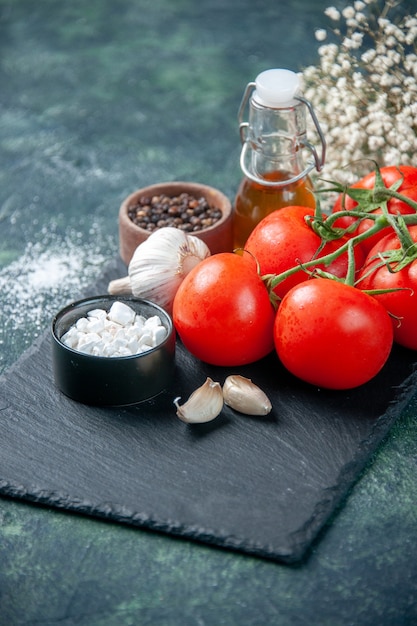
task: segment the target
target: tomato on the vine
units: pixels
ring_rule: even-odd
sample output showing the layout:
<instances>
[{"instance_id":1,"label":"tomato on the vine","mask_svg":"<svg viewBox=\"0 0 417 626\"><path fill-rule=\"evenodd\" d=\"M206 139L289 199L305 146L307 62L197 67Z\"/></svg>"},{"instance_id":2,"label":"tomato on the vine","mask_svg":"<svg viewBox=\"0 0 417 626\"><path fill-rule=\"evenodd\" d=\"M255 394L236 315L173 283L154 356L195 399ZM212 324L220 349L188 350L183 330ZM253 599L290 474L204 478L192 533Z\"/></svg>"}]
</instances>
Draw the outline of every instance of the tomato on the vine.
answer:
<instances>
[{"instance_id":1,"label":"tomato on the vine","mask_svg":"<svg viewBox=\"0 0 417 626\"><path fill-rule=\"evenodd\" d=\"M393 233L382 238L370 251L363 267L358 276L358 288L365 290L397 290L372 296L381 303L391 315L394 332L394 342L417 351L417 259L410 259L410 263L398 270L398 261L390 262L387 258L385 264L379 255L383 255L389 251L400 249L400 242L396 234ZM410 236L417 246L417 224L408 228ZM399 260L403 259L404 255L400 253Z\"/></svg>"},{"instance_id":2,"label":"tomato on the vine","mask_svg":"<svg viewBox=\"0 0 417 626\"><path fill-rule=\"evenodd\" d=\"M251 253L259 264L261 275L274 274L280 274L298 265L300 270L286 278L275 287L274 291L277 296L282 297L289 289L307 278L307 273L300 268L302 264L320 258L337 250L349 239L345 237L327 242L320 251L322 239L307 222L309 216L313 217L315 210L308 207L294 205L276 210L263 219L255 228L250 235L245 245L245 250ZM318 263L308 269L320 268L339 278L345 278L348 268L348 255L345 251L328 265ZM355 247L355 264L358 269L365 259L362 249Z\"/></svg>"},{"instance_id":3,"label":"tomato on the vine","mask_svg":"<svg viewBox=\"0 0 417 626\"><path fill-rule=\"evenodd\" d=\"M277 353L282 363L292 374L305 381L323 388L336 389L347 389L359 386L371 380L382 369L388 358L393 344L393 330L391 321L385 308L371 296L356 288L335 280L324 278L312 278L293 287L285 296L279 306L274 327L274 340Z\"/></svg>"},{"instance_id":4,"label":"tomato on the vine","mask_svg":"<svg viewBox=\"0 0 417 626\"><path fill-rule=\"evenodd\" d=\"M182 282L175 296L173 306L173 319L176 330L185 347L197 358L213 365L234 366L250 363L260 359L274 350L273 335L275 312L270 300L268 291L257 271L256 263L250 255L224 252L212 255L195 266Z\"/></svg>"},{"instance_id":5,"label":"tomato on the vine","mask_svg":"<svg viewBox=\"0 0 417 626\"><path fill-rule=\"evenodd\" d=\"M380 168L380 172L384 185L388 188L401 179L403 179L397 191L407 198L417 202L417 168L412 166L402 165L397 166L387 166ZM358 225L353 233L354 235L361 234L368 230L375 222L370 218L357 221L357 217L353 216L344 216L337 219L334 225L341 228L346 228L358 221ZM391 198L387 203L388 212L394 215L403 214L412 214L416 211L407 202L396 198ZM340 194L333 205L332 214L342 210L352 211L358 206L356 201L348 195ZM371 190L375 187L376 176L376 172L371 172L350 186L353 188ZM375 245L377 241L391 232L391 228L388 226L361 243L361 247L367 252ZM376 208L372 213L377 214L382 213L381 209Z\"/></svg>"}]
</instances>

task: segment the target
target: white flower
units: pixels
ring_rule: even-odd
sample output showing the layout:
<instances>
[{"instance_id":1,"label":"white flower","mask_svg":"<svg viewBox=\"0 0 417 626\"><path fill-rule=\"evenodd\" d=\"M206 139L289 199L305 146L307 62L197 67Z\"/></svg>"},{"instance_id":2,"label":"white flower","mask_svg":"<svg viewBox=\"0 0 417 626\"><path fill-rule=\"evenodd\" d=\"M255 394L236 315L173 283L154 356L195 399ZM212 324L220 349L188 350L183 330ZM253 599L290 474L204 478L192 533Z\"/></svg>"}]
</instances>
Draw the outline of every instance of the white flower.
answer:
<instances>
[{"instance_id":1,"label":"white flower","mask_svg":"<svg viewBox=\"0 0 417 626\"><path fill-rule=\"evenodd\" d=\"M354 43L356 47L360 47L362 43L364 35L364 34L359 32L356 32L352 33L352 40Z\"/></svg>"},{"instance_id":2,"label":"white flower","mask_svg":"<svg viewBox=\"0 0 417 626\"><path fill-rule=\"evenodd\" d=\"M327 35L327 31L324 29L317 29L315 32L315 36L317 41L323 41L326 39Z\"/></svg>"},{"instance_id":3,"label":"white flower","mask_svg":"<svg viewBox=\"0 0 417 626\"><path fill-rule=\"evenodd\" d=\"M371 135L368 139L368 145L371 152L377 151L379 149L384 146L384 140L385 139L380 136Z\"/></svg>"},{"instance_id":4,"label":"white flower","mask_svg":"<svg viewBox=\"0 0 417 626\"><path fill-rule=\"evenodd\" d=\"M324 12L324 14L332 20L334 21L338 21L340 19L341 15L339 11L334 7L332 6L333 7L328 7Z\"/></svg>"},{"instance_id":5,"label":"white flower","mask_svg":"<svg viewBox=\"0 0 417 626\"><path fill-rule=\"evenodd\" d=\"M375 50L371 48L362 53L361 58L362 62L366 64L369 64L373 62L377 54Z\"/></svg>"},{"instance_id":6,"label":"white flower","mask_svg":"<svg viewBox=\"0 0 417 626\"><path fill-rule=\"evenodd\" d=\"M380 28L383 30L390 27L390 23L388 19L380 17L379 17L377 21Z\"/></svg>"},{"instance_id":7,"label":"white flower","mask_svg":"<svg viewBox=\"0 0 417 626\"><path fill-rule=\"evenodd\" d=\"M358 24L365 22L366 22L366 16L365 14L361 12L357 12L355 17Z\"/></svg>"},{"instance_id":8,"label":"white flower","mask_svg":"<svg viewBox=\"0 0 417 626\"><path fill-rule=\"evenodd\" d=\"M342 43L342 46L348 49L353 49L357 46L356 45L352 38L347 37L345 37Z\"/></svg>"},{"instance_id":9,"label":"white flower","mask_svg":"<svg viewBox=\"0 0 417 626\"><path fill-rule=\"evenodd\" d=\"M317 41L327 41L318 48L319 59L317 65L306 67L303 73L304 93L314 107L328 144L326 164L322 176L336 177L343 183L350 183L369 171L369 157L381 165L405 163L417 166L417 14L399 16L401 2L387 0L355 0L341 10L331 6L324 11L326 17L338 23L333 30L316 29ZM396 13L395 24L390 19L390 11L395 6Z\"/></svg>"},{"instance_id":10,"label":"white flower","mask_svg":"<svg viewBox=\"0 0 417 626\"><path fill-rule=\"evenodd\" d=\"M409 152L412 147L412 145L409 140L405 139L401 142L399 148L401 151L406 153Z\"/></svg>"},{"instance_id":11,"label":"white flower","mask_svg":"<svg viewBox=\"0 0 417 626\"><path fill-rule=\"evenodd\" d=\"M342 14L343 16L346 20L351 19L355 17L355 9L351 6L347 6L342 10Z\"/></svg>"}]
</instances>

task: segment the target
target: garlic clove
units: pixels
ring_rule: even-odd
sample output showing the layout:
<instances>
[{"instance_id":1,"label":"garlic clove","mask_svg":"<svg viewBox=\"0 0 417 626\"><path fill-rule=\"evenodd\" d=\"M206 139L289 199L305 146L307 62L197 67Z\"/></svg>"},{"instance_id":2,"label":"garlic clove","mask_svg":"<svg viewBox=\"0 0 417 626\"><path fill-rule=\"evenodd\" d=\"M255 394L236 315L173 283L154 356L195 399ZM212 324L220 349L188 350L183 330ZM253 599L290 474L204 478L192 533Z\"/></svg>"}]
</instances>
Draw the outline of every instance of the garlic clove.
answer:
<instances>
[{"instance_id":1,"label":"garlic clove","mask_svg":"<svg viewBox=\"0 0 417 626\"><path fill-rule=\"evenodd\" d=\"M183 279L197 264L210 255L210 251L206 243L196 236L190 235L186 235L186 241L184 245L180 246L178 254L179 260L178 269Z\"/></svg>"},{"instance_id":2,"label":"garlic clove","mask_svg":"<svg viewBox=\"0 0 417 626\"><path fill-rule=\"evenodd\" d=\"M238 375L231 375L226 378L223 387L223 396L225 404L237 411L246 415L263 416L269 414L272 409L271 402L264 392L248 378Z\"/></svg>"},{"instance_id":3,"label":"garlic clove","mask_svg":"<svg viewBox=\"0 0 417 626\"><path fill-rule=\"evenodd\" d=\"M191 269L211 254L207 245L200 239L173 227L163 227L151 233L149 237L137 247L129 264L128 277L111 281L108 286L108 292L113 295L125 293L130 293L137 297L151 300L171 312L173 300L180 284Z\"/></svg>"},{"instance_id":4,"label":"garlic clove","mask_svg":"<svg viewBox=\"0 0 417 626\"><path fill-rule=\"evenodd\" d=\"M173 401L177 409L176 415L182 420L187 423L203 423L211 421L219 415L223 407L223 392L220 384L207 377L205 383L193 392L185 404L179 405L179 397Z\"/></svg>"},{"instance_id":5,"label":"garlic clove","mask_svg":"<svg viewBox=\"0 0 417 626\"><path fill-rule=\"evenodd\" d=\"M129 276L127 276L122 278L113 280L109 282L108 289L108 293L112 295L131 295L132 293L131 281Z\"/></svg>"}]
</instances>

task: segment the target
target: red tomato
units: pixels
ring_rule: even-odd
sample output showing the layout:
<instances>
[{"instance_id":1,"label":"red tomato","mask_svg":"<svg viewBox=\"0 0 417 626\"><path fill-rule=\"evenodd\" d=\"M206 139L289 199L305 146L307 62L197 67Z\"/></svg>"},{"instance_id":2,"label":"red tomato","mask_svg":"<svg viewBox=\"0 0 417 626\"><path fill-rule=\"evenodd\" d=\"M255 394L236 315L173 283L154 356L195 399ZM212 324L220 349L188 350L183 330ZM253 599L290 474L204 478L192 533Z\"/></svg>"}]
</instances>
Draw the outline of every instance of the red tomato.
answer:
<instances>
[{"instance_id":1,"label":"red tomato","mask_svg":"<svg viewBox=\"0 0 417 626\"><path fill-rule=\"evenodd\" d=\"M274 327L274 336L276 351L283 365L293 374L306 382L329 389L347 389L359 386L371 380L381 369L387 360L393 343L393 331L391 321L384 307L369 295L355 288L334 280L322 278L313 278L296 286L286 294L279 306Z\"/></svg>"},{"instance_id":2,"label":"red tomato","mask_svg":"<svg viewBox=\"0 0 417 626\"><path fill-rule=\"evenodd\" d=\"M400 243L395 233L384 237L372 248L358 277L358 287L363 290L376 289L400 289L402 290L372 296L381 303L391 315L394 332L394 341L410 349L417 350L417 259L398 271L394 271L397 264L393 263L389 270L385 264L381 266L380 259L374 257L379 253L400 248ZM408 227L412 240L417 243L417 225Z\"/></svg>"},{"instance_id":3,"label":"red tomato","mask_svg":"<svg viewBox=\"0 0 417 626\"><path fill-rule=\"evenodd\" d=\"M417 202L417 167L401 165L399 166L388 166L380 168L381 176L386 187L390 187L403 177L403 181L397 191L412 200ZM416 211L404 201L394 198L388 201L387 207L390 214L412 214ZM353 211L357 205L356 201L346 195L341 194L337 199L332 210L333 213L343 210ZM361 243L361 247L367 252L374 246L376 242L386 235L390 233L391 229L387 227ZM367 175L352 185L352 188L373 189L375 184L375 171ZM337 227L346 228L357 220L354 216L347 216L337 219L334 225ZM369 229L375 222L370 219L366 219L359 222L358 227L353 233L353 235L360 234ZM381 213L381 209L377 210L372 213Z\"/></svg>"},{"instance_id":4,"label":"red tomato","mask_svg":"<svg viewBox=\"0 0 417 626\"><path fill-rule=\"evenodd\" d=\"M322 242L320 238L306 222L305 217L309 215L314 215L314 209L302 206L289 206L275 211L263 219L252 232L245 245L245 250L251 253L259 264L261 275L272 274L279 274L302 263L310 261L314 258ZM343 253L328 266L318 263L315 267L323 269L340 278L344 278L347 272L348 264L348 253ZM301 269L296 273L290 276L277 285L274 290L279 297L283 297L289 289L307 278L306 272ZM318 258L335 251L348 240L344 238L326 243ZM365 257L361 249L355 247L355 262L358 269L362 266Z\"/></svg>"},{"instance_id":5,"label":"red tomato","mask_svg":"<svg viewBox=\"0 0 417 626\"><path fill-rule=\"evenodd\" d=\"M185 347L194 355L201 360L214 365L235 366L253 362L265 356L273 350L273 328L275 312L269 298L269 293L258 273L254 259L246 254L242 256L234 253L218 253L202 261L185 277L176 294L173 305L173 319L175 327Z\"/></svg>"}]
</instances>

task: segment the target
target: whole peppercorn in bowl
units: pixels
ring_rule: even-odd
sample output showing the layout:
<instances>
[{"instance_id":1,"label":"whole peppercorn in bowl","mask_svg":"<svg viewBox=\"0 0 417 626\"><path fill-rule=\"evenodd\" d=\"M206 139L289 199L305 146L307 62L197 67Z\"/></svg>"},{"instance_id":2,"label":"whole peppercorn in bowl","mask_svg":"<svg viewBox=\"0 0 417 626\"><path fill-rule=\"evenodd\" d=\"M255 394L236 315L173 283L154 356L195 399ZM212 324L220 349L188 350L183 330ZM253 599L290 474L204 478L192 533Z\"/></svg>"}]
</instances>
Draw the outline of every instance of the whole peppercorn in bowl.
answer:
<instances>
[{"instance_id":1,"label":"whole peppercorn in bowl","mask_svg":"<svg viewBox=\"0 0 417 626\"><path fill-rule=\"evenodd\" d=\"M204 241L212 254L232 251L233 247L232 220L232 208L230 200L220 191L210 186L189 182L168 182L153 185L140 189L131 194L122 202L119 212L119 243L120 255L124 262L128 265L138 245L148 238L151 233L160 228L168 226L178 228L189 234L195 235Z\"/></svg>"}]
</instances>

